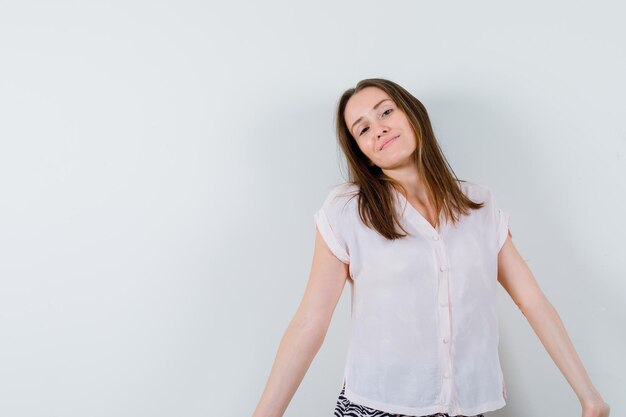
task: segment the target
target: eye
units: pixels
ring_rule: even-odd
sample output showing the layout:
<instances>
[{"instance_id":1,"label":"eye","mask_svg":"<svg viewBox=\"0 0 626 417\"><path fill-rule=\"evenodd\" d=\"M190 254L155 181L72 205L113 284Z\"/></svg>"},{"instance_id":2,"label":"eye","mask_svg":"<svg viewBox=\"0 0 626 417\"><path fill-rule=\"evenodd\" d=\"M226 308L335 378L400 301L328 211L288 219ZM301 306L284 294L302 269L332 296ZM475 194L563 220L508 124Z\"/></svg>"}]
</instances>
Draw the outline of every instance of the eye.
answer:
<instances>
[{"instance_id":1,"label":"eye","mask_svg":"<svg viewBox=\"0 0 626 417\"><path fill-rule=\"evenodd\" d=\"M382 113L383 115L387 115L388 113L393 111L393 109L391 108ZM366 128L362 130L361 131L359 135L360 136L365 132L367 128Z\"/></svg>"}]
</instances>

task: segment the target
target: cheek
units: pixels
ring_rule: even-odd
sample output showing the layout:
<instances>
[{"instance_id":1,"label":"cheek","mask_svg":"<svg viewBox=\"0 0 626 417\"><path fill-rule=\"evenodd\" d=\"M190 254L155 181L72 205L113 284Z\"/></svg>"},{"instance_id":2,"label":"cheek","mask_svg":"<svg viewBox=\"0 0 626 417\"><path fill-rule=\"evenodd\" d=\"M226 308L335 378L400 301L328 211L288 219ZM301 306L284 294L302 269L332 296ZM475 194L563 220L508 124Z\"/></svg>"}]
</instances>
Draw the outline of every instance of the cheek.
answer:
<instances>
[{"instance_id":1,"label":"cheek","mask_svg":"<svg viewBox=\"0 0 626 417\"><path fill-rule=\"evenodd\" d=\"M401 119L401 123L406 127L410 127L410 124L408 118L404 115L398 115L398 119Z\"/></svg>"},{"instance_id":2,"label":"cheek","mask_svg":"<svg viewBox=\"0 0 626 417\"><path fill-rule=\"evenodd\" d=\"M408 120L404 120L402 124L403 128L404 131L413 138L417 137L416 136L411 125Z\"/></svg>"},{"instance_id":3,"label":"cheek","mask_svg":"<svg viewBox=\"0 0 626 417\"><path fill-rule=\"evenodd\" d=\"M370 146L370 141L366 138L362 138L361 140L357 142L359 148L363 154L369 157L370 149L369 149L371 145Z\"/></svg>"}]
</instances>

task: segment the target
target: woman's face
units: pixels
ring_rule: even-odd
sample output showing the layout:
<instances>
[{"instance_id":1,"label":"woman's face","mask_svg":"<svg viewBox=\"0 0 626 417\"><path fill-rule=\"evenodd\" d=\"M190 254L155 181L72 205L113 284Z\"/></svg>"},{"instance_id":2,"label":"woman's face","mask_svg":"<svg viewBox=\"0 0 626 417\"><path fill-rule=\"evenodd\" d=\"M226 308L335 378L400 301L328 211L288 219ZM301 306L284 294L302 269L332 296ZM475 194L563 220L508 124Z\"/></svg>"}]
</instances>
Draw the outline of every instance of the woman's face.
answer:
<instances>
[{"instance_id":1,"label":"woman's face","mask_svg":"<svg viewBox=\"0 0 626 417\"><path fill-rule=\"evenodd\" d=\"M412 164L411 157L417 146L415 135L407 117L383 90L375 87L367 87L355 94L348 100L344 113L344 117L347 126L362 152L376 165L383 169L393 169Z\"/></svg>"}]
</instances>

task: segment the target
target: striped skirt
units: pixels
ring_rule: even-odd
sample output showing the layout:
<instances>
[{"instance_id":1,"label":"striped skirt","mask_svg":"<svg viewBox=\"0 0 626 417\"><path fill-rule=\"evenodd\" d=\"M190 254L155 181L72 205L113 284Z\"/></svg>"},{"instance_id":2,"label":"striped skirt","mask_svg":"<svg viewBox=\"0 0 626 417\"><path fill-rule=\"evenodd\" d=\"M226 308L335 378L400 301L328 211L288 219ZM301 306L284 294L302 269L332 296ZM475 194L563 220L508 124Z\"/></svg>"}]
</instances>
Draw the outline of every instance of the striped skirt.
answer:
<instances>
[{"instance_id":1,"label":"striped skirt","mask_svg":"<svg viewBox=\"0 0 626 417\"><path fill-rule=\"evenodd\" d=\"M338 397L334 413L334 417L415 417L413 416L406 416L398 414L392 414L350 402L345 396L345 381ZM439 413L426 416L422 417L454 417L449 415L446 413ZM482 413L472 417L484 417ZM453 416L456 417L469 417L471 416L460 416Z\"/></svg>"}]
</instances>

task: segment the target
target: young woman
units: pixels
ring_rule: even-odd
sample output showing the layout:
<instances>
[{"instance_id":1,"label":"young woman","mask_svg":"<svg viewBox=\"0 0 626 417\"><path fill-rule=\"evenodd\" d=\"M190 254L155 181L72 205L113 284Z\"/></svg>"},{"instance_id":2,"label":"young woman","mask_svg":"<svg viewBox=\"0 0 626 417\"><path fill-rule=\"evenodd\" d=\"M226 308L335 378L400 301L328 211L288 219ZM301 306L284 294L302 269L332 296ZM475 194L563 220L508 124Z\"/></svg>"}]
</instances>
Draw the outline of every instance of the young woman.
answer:
<instances>
[{"instance_id":1,"label":"young woman","mask_svg":"<svg viewBox=\"0 0 626 417\"><path fill-rule=\"evenodd\" d=\"M402 87L386 79L365 79L343 93L337 108L337 136L348 163L350 182L334 186L315 215L316 237L311 273L302 301L282 340L268 380L253 417L278 417L282 416L321 345L346 282L350 282L352 299L350 342L343 383L334 411L335 417L447 416L478 416L505 406L506 388L498 356L498 324L496 312L496 291L498 282L514 300L580 400L583 417L607 417L610 409L592 384L555 309L541 291L531 271L512 242L508 213L499 208L489 186L457 179L439 147L424 105Z\"/></svg>"}]
</instances>

